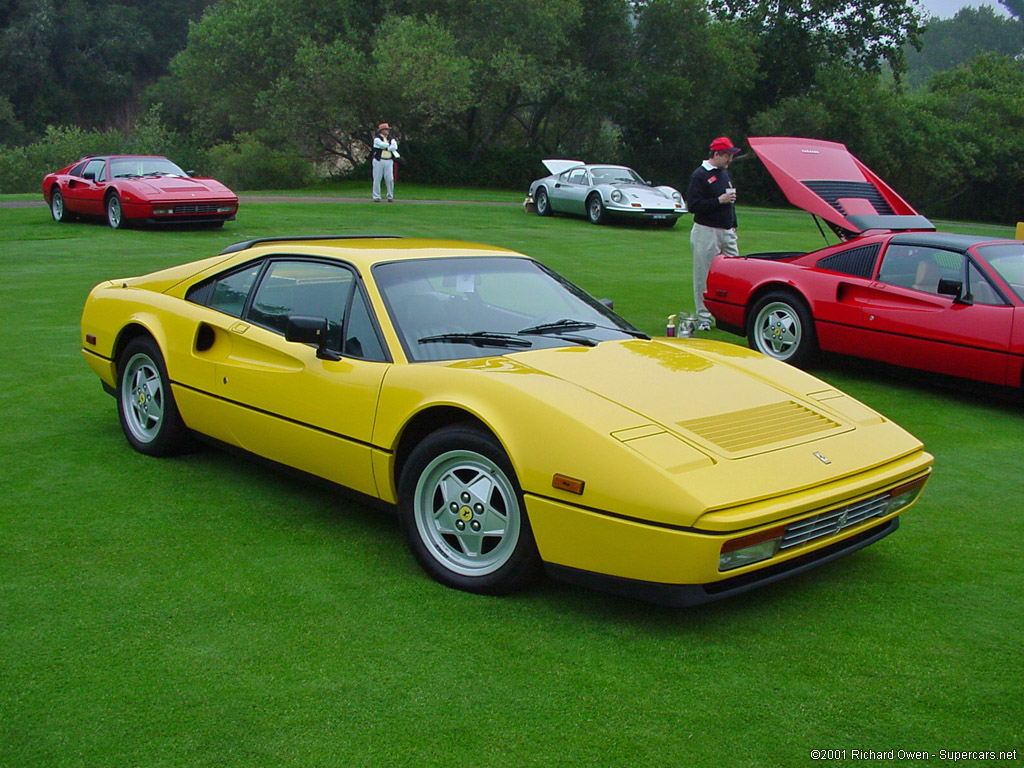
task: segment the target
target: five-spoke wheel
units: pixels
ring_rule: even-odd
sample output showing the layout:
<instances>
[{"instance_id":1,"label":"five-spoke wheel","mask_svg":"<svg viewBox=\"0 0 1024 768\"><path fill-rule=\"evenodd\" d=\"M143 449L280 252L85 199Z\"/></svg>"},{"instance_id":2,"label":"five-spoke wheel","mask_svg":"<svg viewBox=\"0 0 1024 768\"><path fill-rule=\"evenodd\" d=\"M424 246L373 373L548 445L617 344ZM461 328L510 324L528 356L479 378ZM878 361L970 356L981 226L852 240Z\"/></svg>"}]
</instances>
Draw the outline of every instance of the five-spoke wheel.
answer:
<instances>
[{"instance_id":1,"label":"five-spoke wheel","mask_svg":"<svg viewBox=\"0 0 1024 768\"><path fill-rule=\"evenodd\" d=\"M113 193L108 196L105 204L106 218L109 225L112 229L118 229L124 226L124 221L122 205L121 201L117 193Z\"/></svg>"},{"instance_id":2,"label":"five-spoke wheel","mask_svg":"<svg viewBox=\"0 0 1024 768\"><path fill-rule=\"evenodd\" d=\"M747 333L750 347L773 358L794 364L806 362L815 351L816 345L813 318L802 300L788 293L774 292L759 299L750 312Z\"/></svg>"},{"instance_id":3,"label":"five-spoke wheel","mask_svg":"<svg viewBox=\"0 0 1024 768\"><path fill-rule=\"evenodd\" d=\"M536 572L539 559L518 482L508 459L501 447L489 434L470 426L456 425L439 430L428 437L413 450L402 472L399 488L399 510L403 532L410 548L423 568L435 579L449 586L468 591L489 594L503 594L524 586Z\"/></svg>"},{"instance_id":4,"label":"five-spoke wheel","mask_svg":"<svg viewBox=\"0 0 1024 768\"><path fill-rule=\"evenodd\" d=\"M602 199L598 193L592 193L587 202L587 216L590 222L594 224L601 224L605 222L607 217Z\"/></svg>"},{"instance_id":5,"label":"five-spoke wheel","mask_svg":"<svg viewBox=\"0 0 1024 768\"><path fill-rule=\"evenodd\" d=\"M159 456L174 453L184 447L188 433L179 415L160 352L155 342L147 337L139 337L128 344L120 358L117 397L120 422L126 438L135 449L147 455Z\"/></svg>"}]
</instances>

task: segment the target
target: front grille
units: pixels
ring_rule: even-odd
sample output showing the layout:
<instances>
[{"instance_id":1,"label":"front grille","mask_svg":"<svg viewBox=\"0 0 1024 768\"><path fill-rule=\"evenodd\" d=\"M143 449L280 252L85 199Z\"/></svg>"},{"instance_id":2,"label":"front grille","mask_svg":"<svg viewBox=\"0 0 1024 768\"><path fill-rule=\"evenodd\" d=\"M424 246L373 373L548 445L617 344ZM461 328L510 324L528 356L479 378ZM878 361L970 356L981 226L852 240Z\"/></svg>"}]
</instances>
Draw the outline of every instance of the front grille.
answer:
<instances>
[{"instance_id":1,"label":"front grille","mask_svg":"<svg viewBox=\"0 0 1024 768\"><path fill-rule=\"evenodd\" d=\"M732 453L747 451L775 443L787 442L838 429L840 424L794 401L787 401L715 416L679 422L680 426L725 451Z\"/></svg>"},{"instance_id":2,"label":"front grille","mask_svg":"<svg viewBox=\"0 0 1024 768\"><path fill-rule=\"evenodd\" d=\"M888 507L889 493L883 493L878 495L865 499L803 519L788 525L780 543L780 551L807 543L820 538L834 535L845 529L858 524L870 518L883 515Z\"/></svg>"},{"instance_id":3,"label":"front grille","mask_svg":"<svg viewBox=\"0 0 1024 768\"><path fill-rule=\"evenodd\" d=\"M216 202L211 204L181 204L173 206L173 213L176 215L182 215L204 213L216 213L219 206Z\"/></svg>"}]
</instances>

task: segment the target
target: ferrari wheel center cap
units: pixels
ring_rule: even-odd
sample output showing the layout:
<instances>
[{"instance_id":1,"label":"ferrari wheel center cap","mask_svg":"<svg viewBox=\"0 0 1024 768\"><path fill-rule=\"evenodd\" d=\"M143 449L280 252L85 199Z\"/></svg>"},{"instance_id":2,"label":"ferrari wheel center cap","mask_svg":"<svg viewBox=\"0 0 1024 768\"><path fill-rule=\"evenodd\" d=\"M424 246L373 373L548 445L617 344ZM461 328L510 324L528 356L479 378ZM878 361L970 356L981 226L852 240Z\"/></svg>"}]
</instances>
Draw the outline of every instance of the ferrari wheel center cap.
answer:
<instances>
[{"instance_id":1,"label":"ferrari wheel center cap","mask_svg":"<svg viewBox=\"0 0 1024 768\"><path fill-rule=\"evenodd\" d=\"M474 515L472 509L468 505L460 507L458 514L461 520L468 523L472 520Z\"/></svg>"}]
</instances>

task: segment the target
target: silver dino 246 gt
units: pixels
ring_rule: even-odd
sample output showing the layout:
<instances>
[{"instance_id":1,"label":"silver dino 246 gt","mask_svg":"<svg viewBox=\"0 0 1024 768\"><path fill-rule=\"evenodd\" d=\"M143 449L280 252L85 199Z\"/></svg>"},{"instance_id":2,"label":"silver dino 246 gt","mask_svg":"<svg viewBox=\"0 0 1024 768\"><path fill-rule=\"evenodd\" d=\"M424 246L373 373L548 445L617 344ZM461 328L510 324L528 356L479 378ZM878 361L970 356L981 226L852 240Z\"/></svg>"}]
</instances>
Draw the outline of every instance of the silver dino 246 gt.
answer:
<instances>
[{"instance_id":1,"label":"silver dino 246 gt","mask_svg":"<svg viewBox=\"0 0 1024 768\"><path fill-rule=\"evenodd\" d=\"M670 227L687 211L680 191L668 186L653 186L632 169L624 166L604 164L585 164L580 161L549 159L541 161L552 174L531 183L529 194L539 215L547 216L558 212L585 216L594 224L605 223L609 218L616 217L651 221Z\"/></svg>"}]
</instances>

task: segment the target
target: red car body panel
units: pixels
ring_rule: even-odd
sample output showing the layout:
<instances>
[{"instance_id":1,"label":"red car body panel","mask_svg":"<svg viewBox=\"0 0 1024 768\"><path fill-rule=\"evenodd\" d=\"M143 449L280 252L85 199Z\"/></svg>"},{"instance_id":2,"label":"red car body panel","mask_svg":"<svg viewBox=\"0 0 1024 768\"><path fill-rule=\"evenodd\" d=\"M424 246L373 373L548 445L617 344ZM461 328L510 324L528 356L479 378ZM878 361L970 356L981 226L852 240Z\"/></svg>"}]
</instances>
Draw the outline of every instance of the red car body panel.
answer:
<instances>
[{"instance_id":1,"label":"red car body panel","mask_svg":"<svg viewBox=\"0 0 1024 768\"><path fill-rule=\"evenodd\" d=\"M792 204L853 233L865 231L866 227L851 216L919 216L917 212L887 184L852 155L843 144L821 140L784 137L752 137L747 141Z\"/></svg>"},{"instance_id":2,"label":"red car body panel","mask_svg":"<svg viewBox=\"0 0 1024 768\"><path fill-rule=\"evenodd\" d=\"M229 188L214 179L189 176L175 166L178 172L164 175L148 175L136 177L118 177L113 171L112 163L138 163L140 171L145 163L162 161L174 166L165 157L140 155L110 155L84 158L44 177L42 187L44 199L50 206L54 191L60 191L68 214L101 217L105 215L105 205L109 195L116 193L120 197L124 220L134 223L169 224L221 222L234 219L238 209L238 198Z\"/></svg>"},{"instance_id":3,"label":"red car body panel","mask_svg":"<svg viewBox=\"0 0 1024 768\"><path fill-rule=\"evenodd\" d=\"M1017 387L1024 383L1024 241L994 240L918 230L919 218L910 218L910 231L873 231L807 254L757 254L737 258L717 257L710 268L705 303L722 328L747 336L755 348L753 314L759 301L767 295L786 296L806 308L813 321L813 336L818 349L952 376ZM750 139L756 152L774 164L773 176L790 181L789 199L806 201L806 208L850 232L856 224L807 186L806 181L851 181L854 175L876 187L893 212L880 215L918 217L914 210L837 144L799 139ZM925 260L936 271L927 283L918 283ZM917 265L918 274L898 272L900 264ZM822 149L817 154L792 151L802 146ZM989 259L1006 257L998 271ZM835 172L831 173L823 160L834 162Z\"/></svg>"}]
</instances>

